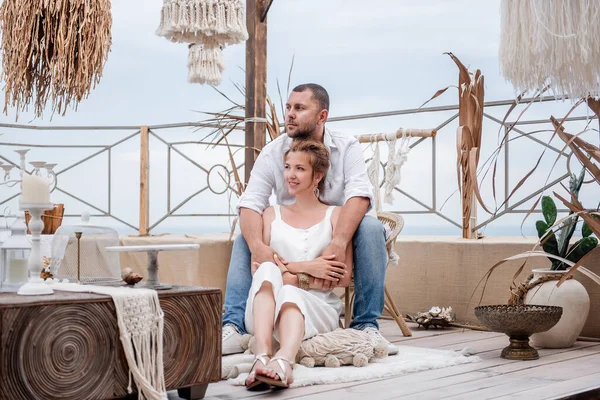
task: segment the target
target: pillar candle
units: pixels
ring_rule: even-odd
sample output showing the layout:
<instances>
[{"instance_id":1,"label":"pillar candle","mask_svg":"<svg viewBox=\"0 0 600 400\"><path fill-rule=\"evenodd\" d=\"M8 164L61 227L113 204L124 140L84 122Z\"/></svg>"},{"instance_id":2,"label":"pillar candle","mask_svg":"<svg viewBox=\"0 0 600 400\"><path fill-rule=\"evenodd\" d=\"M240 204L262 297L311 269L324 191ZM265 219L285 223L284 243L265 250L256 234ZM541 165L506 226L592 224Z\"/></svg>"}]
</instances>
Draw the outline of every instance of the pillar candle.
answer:
<instances>
[{"instance_id":1,"label":"pillar candle","mask_svg":"<svg viewBox=\"0 0 600 400\"><path fill-rule=\"evenodd\" d=\"M22 176L22 192L21 203L50 203L50 182L46 179L42 177L25 173Z\"/></svg>"},{"instance_id":2,"label":"pillar candle","mask_svg":"<svg viewBox=\"0 0 600 400\"><path fill-rule=\"evenodd\" d=\"M8 259L8 264L6 270L6 283L11 284L25 282L28 280L28 259Z\"/></svg>"}]
</instances>

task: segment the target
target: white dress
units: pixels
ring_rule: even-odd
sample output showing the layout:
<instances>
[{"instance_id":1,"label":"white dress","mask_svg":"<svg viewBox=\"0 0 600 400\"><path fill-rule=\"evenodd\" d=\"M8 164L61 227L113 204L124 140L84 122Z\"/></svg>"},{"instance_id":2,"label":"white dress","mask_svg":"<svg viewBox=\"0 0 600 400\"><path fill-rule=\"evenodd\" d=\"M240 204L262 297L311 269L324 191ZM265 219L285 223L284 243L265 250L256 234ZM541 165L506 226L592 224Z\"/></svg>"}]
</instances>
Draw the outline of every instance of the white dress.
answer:
<instances>
[{"instance_id":1,"label":"white dress","mask_svg":"<svg viewBox=\"0 0 600 400\"><path fill-rule=\"evenodd\" d=\"M339 318L343 308L340 299L331 291L310 290L306 291L291 285L284 285L279 268L273 262L266 262L261 264L255 273L246 306L245 317L245 325L248 332L253 334L254 330L252 314L254 297L265 281L269 281L272 285L276 302L275 317L275 338L279 340L277 321L282 305L286 303L292 303L296 304L304 316L305 326L304 339L310 338L320 333L325 333L335 330L339 324ZM295 228L285 223L282 219L279 205L274 205L275 218L271 225L271 234L270 247L287 261L307 261L319 257L321 253L330 243L332 236L331 214L335 206L328 207L323 220L307 229Z\"/></svg>"}]
</instances>

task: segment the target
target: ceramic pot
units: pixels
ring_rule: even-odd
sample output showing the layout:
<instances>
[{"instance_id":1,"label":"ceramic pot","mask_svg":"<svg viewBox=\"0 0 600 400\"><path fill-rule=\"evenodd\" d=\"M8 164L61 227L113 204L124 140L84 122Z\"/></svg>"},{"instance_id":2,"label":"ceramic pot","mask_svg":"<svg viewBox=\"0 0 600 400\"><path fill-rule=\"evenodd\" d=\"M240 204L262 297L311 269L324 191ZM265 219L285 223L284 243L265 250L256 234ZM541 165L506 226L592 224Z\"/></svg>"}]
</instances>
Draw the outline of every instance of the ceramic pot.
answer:
<instances>
[{"instance_id":1,"label":"ceramic pot","mask_svg":"<svg viewBox=\"0 0 600 400\"><path fill-rule=\"evenodd\" d=\"M530 289L525 298L525 304L559 306L563 308L562 316L559 322L550 330L532 335L531 340L534 346L546 348L565 348L572 347L577 338L580 334L587 319L590 307L590 301L589 296L584 286L574 279L568 279L560 287L556 286L557 280L545 282ZM556 276L563 276L568 271L553 271L549 269L533 269L534 276L532 282L549 275Z\"/></svg>"}]
</instances>

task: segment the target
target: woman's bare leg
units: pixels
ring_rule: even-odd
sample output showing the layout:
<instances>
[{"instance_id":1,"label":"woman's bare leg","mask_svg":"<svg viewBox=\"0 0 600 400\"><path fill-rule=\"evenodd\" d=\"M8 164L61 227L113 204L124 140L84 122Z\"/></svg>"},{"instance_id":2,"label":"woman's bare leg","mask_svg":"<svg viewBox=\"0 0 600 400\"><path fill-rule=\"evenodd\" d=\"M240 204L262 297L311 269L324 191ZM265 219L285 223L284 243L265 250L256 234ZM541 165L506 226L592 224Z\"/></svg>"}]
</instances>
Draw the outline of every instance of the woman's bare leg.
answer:
<instances>
[{"instance_id":1,"label":"woman's bare leg","mask_svg":"<svg viewBox=\"0 0 600 400\"><path fill-rule=\"evenodd\" d=\"M293 303L283 303L280 311L278 321L280 344L280 349L275 356L283 358L293 363L302 341L304 337L304 317L297 305ZM275 372L275 370L280 371L280 365L272 361L267 369L258 368L256 372L274 379L280 379ZM285 367L285 371L281 371L285 373L288 379L289 384L293 383L292 370L288 364L284 363Z\"/></svg>"},{"instance_id":2,"label":"woman's bare leg","mask_svg":"<svg viewBox=\"0 0 600 400\"><path fill-rule=\"evenodd\" d=\"M274 327L275 301L271 282L265 280L256 294L253 302L254 342L252 350L254 354L259 354L264 353L271 354L272 350L272 340Z\"/></svg>"},{"instance_id":3,"label":"woman's bare leg","mask_svg":"<svg viewBox=\"0 0 600 400\"><path fill-rule=\"evenodd\" d=\"M275 306L275 302L272 285L270 281L264 281L259 290L254 297L252 314L254 323L254 341L252 351L255 355L266 354L271 355L272 351L272 341L274 325ZM246 384L250 384L256 380L252 374L246 379ZM256 371L266 368L259 361L255 367Z\"/></svg>"}]
</instances>

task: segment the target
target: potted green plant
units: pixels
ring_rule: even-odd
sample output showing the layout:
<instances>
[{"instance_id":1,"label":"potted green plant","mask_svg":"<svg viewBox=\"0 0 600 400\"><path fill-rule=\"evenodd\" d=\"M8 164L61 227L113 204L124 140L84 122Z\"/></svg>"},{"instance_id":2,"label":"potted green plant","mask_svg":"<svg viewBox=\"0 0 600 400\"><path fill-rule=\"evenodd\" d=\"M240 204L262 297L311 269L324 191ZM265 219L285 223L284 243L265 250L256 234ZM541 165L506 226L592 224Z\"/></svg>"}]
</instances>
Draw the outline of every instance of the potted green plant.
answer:
<instances>
[{"instance_id":1,"label":"potted green plant","mask_svg":"<svg viewBox=\"0 0 600 400\"><path fill-rule=\"evenodd\" d=\"M566 260L577 263L598 245L598 241L589 226L584 222L581 228L582 238L571 244L571 240L576 229L579 216L571 210L567 217L557 222L557 208L552 197L544 196L541 201L544 220L537 220L536 225L537 232L544 251L551 262L551 268L534 269L531 284L538 284L527 291L524 301L525 304L550 305L563 307L563 313L560 321L550 330L532 335L531 340L536 347L561 348L571 347L581 332L586 321L590 307L590 301L589 296L584 286L576 280L567 280L561 285L557 287L557 280L561 279L568 271L571 266L561 260ZM569 191L574 198L578 197L585 173L584 168L578 177L574 173L570 180Z\"/></svg>"},{"instance_id":2,"label":"potted green plant","mask_svg":"<svg viewBox=\"0 0 600 400\"><path fill-rule=\"evenodd\" d=\"M560 121L551 116L550 119L555 128L554 133L566 144L561 151L570 150L583 167L581 173L577 176L571 174L567 196L553 192L553 197L541 197L544 220L535 223L540 239L532 250L520 253L503 259L495 263L486 273L480 282L486 284L494 270L503 264L519 259L526 259L514 276L519 275L526 267L527 261L534 257L547 257L552 263L550 269L533 269L534 274L523 283L517 284L513 281L510 286L511 294L508 304L555 305L563 307L562 317L558 324L547 332L533 335L532 340L538 347L563 348L572 346L579 335L586 321L590 307L589 295L583 286L572 278L576 270L600 286L600 275L584 266L591 255L597 251L600 234L600 213L598 209L590 209L583 206L578 198L585 174L592 177L594 182L600 185L600 148L574 135L564 132L563 123L566 118ZM569 112L569 114L579 105L586 102L600 119L600 101L590 97L578 101ZM539 164L542 155L534 168L520 180L518 184L506 198L504 205L522 184L530 177ZM558 219L557 210L553 198L558 200L570 211L569 215ZM571 245L571 241L579 219L584 221L581 231L582 238ZM527 214L531 214L538 204L537 200ZM508 129L503 140L508 140ZM505 115L506 119L514 107Z\"/></svg>"}]
</instances>

